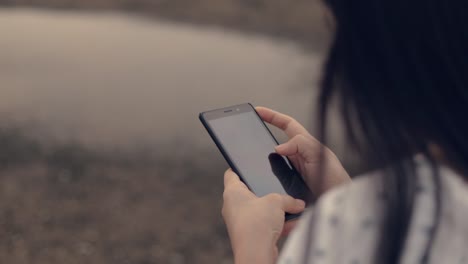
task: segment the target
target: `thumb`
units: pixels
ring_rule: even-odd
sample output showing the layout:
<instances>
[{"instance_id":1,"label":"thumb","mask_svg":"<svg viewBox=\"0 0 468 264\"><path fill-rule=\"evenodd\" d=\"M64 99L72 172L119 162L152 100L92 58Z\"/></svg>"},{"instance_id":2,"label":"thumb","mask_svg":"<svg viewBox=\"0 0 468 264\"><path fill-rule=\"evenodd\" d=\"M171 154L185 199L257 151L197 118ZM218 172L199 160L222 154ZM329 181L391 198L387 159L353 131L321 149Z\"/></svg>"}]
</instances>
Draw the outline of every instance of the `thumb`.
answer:
<instances>
[{"instance_id":1,"label":"thumb","mask_svg":"<svg viewBox=\"0 0 468 264\"><path fill-rule=\"evenodd\" d=\"M283 144L276 146L275 149L278 155L279 154L285 156L291 156L297 154L299 150L298 148L298 144L293 140L291 140Z\"/></svg>"},{"instance_id":2,"label":"thumb","mask_svg":"<svg viewBox=\"0 0 468 264\"><path fill-rule=\"evenodd\" d=\"M314 160L316 155L322 151L322 146L319 142L312 138L307 138L302 135L297 135L285 143L276 147L275 149L278 154L285 156L292 156L297 154L301 155L304 159L309 160Z\"/></svg>"},{"instance_id":3,"label":"thumb","mask_svg":"<svg viewBox=\"0 0 468 264\"><path fill-rule=\"evenodd\" d=\"M282 198L282 207L283 211L287 213L294 214L301 213L305 208L305 202L299 199L295 199L292 197L287 195L283 195Z\"/></svg>"},{"instance_id":4,"label":"thumb","mask_svg":"<svg viewBox=\"0 0 468 264\"><path fill-rule=\"evenodd\" d=\"M286 156L291 156L300 153L304 148L307 143L308 143L306 138L305 137L301 135L297 135L289 140L289 141L276 147L275 149L278 154Z\"/></svg>"}]
</instances>

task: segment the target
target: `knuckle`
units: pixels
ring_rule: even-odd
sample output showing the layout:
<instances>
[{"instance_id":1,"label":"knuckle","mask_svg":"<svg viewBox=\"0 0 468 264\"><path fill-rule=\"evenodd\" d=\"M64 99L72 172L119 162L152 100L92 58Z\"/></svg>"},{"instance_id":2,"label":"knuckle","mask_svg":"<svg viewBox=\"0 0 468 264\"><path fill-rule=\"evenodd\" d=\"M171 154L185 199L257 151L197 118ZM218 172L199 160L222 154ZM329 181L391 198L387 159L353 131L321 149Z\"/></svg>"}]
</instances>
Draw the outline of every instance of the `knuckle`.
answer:
<instances>
[{"instance_id":1,"label":"knuckle","mask_svg":"<svg viewBox=\"0 0 468 264\"><path fill-rule=\"evenodd\" d=\"M297 142L295 143L302 141L304 138L304 136L300 134L296 135L292 138L292 141Z\"/></svg>"},{"instance_id":2,"label":"knuckle","mask_svg":"<svg viewBox=\"0 0 468 264\"><path fill-rule=\"evenodd\" d=\"M238 196L240 193L240 189L238 188L242 185L238 184L235 184L231 186L225 188L223 192L223 199L224 201L228 201L232 199L232 198Z\"/></svg>"},{"instance_id":3,"label":"knuckle","mask_svg":"<svg viewBox=\"0 0 468 264\"><path fill-rule=\"evenodd\" d=\"M289 119L290 124L299 124L299 122L297 121L298 120L288 115L286 115Z\"/></svg>"},{"instance_id":4,"label":"knuckle","mask_svg":"<svg viewBox=\"0 0 468 264\"><path fill-rule=\"evenodd\" d=\"M297 137L297 141L300 142L304 143L302 142L307 142L308 140L304 135L300 134L295 137Z\"/></svg>"}]
</instances>

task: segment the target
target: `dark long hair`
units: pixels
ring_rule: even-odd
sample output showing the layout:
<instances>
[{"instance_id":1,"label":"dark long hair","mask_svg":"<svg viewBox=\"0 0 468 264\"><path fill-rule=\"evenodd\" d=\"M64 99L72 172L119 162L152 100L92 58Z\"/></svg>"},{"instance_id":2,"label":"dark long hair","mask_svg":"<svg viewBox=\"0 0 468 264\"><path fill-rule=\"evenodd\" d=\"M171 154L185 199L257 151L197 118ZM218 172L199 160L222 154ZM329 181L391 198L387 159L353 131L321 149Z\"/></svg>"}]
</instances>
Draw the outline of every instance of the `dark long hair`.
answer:
<instances>
[{"instance_id":1,"label":"dark long hair","mask_svg":"<svg viewBox=\"0 0 468 264\"><path fill-rule=\"evenodd\" d=\"M336 101L340 108L348 141L367 163L377 167L386 168L382 183L387 199L380 241L376 254L379 263L400 263L412 215L418 182L412 157L417 153L424 155L433 165L433 180L436 187L434 224L430 241L422 258L423 263L428 262L441 208L441 186L436 160L429 146L436 146L446 161L467 178L468 162L468 0L325 0L334 17L336 25L334 38L325 66L319 102L319 116L322 138L326 142L327 111L332 101Z\"/></svg>"}]
</instances>

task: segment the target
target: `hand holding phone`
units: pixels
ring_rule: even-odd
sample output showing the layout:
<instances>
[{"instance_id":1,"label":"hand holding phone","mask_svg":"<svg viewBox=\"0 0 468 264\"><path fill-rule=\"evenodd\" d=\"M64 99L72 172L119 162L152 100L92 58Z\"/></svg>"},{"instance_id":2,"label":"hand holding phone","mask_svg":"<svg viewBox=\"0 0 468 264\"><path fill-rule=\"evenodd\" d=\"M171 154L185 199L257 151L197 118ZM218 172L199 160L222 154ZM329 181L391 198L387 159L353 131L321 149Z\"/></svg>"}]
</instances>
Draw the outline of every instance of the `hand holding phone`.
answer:
<instances>
[{"instance_id":1,"label":"hand holding phone","mask_svg":"<svg viewBox=\"0 0 468 264\"><path fill-rule=\"evenodd\" d=\"M260 197L273 193L283 194L287 194L297 199L306 200L309 193L308 188L302 178L287 158L276 153L275 148L278 143L256 112L252 105L248 104L234 106L201 113L200 119L230 166L253 193ZM286 215L287 220L297 217L297 215Z\"/></svg>"},{"instance_id":2,"label":"hand holding phone","mask_svg":"<svg viewBox=\"0 0 468 264\"><path fill-rule=\"evenodd\" d=\"M291 117L267 108L257 106L256 110L263 121L281 129L290 138L287 142L276 148L277 153L284 156L287 156L303 178L314 196L313 199L315 199L328 190L339 185L351 182L351 178L335 154L330 149L323 145L306 130L301 124Z\"/></svg>"}]
</instances>

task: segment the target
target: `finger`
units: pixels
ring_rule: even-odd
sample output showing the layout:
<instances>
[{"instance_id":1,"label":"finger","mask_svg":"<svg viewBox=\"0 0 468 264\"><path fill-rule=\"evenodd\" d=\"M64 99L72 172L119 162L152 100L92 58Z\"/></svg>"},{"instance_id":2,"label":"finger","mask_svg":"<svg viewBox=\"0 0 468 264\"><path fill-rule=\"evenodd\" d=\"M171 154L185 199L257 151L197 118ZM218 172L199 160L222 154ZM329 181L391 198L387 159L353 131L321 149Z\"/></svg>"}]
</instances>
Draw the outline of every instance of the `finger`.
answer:
<instances>
[{"instance_id":1,"label":"finger","mask_svg":"<svg viewBox=\"0 0 468 264\"><path fill-rule=\"evenodd\" d=\"M225 189L229 187L238 187L247 188L245 184L241 181L238 175L231 170L233 169L229 169L225 172L224 177L224 183Z\"/></svg>"},{"instance_id":2,"label":"finger","mask_svg":"<svg viewBox=\"0 0 468 264\"><path fill-rule=\"evenodd\" d=\"M276 152L281 155L287 156L291 156L299 154L305 159L309 161L314 160L314 157L319 157L320 150L322 152L322 147L321 143L313 138L307 138L301 135L298 135L293 138L287 142L276 147L275 148Z\"/></svg>"},{"instance_id":3,"label":"finger","mask_svg":"<svg viewBox=\"0 0 468 264\"><path fill-rule=\"evenodd\" d=\"M297 214L303 212L305 208L305 202L301 200L297 199L294 199L293 197L286 195L283 196L282 210L284 211L291 214Z\"/></svg>"},{"instance_id":4,"label":"finger","mask_svg":"<svg viewBox=\"0 0 468 264\"><path fill-rule=\"evenodd\" d=\"M224 174L224 184L225 188L229 186L231 186L239 182L240 180L238 176L231 170L233 169L228 169Z\"/></svg>"},{"instance_id":5,"label":"finger","mask_svg":"<svg viewBox=\"0 0 468 264\"><path fill-rule=\"evenodd\" d=\"M283 211L287 213L294 214L301 213L305 208L305 202L301 200L297 199L295 199L292 197L288 195L272 194L268 195L264 197L269 200L270 203L273 203L274 206L279 206Z\"/></svg>"},{"instance_id":6,"label":"finger","mask_svg":"<svg viewBox=\"0 0 468 264\"><path fill-rule=\"evenodd\" d=\"M292 220L285 223L282 231L281 236L288 236L297 225L298 224L298 220Z\"/></svg>"},{"instance_id":7,"label":"finger","mask_svg":"<svg viewBox=\"0 0 468 264\"><path fill-rule=\"evenodd\" d=\"M291 117L286 115L264 107L256 107L256 110L260 117L266 122L281 129L291 138L297 135L311 136L309 133L301 124Z\"/></svg>"}]
</instances>

